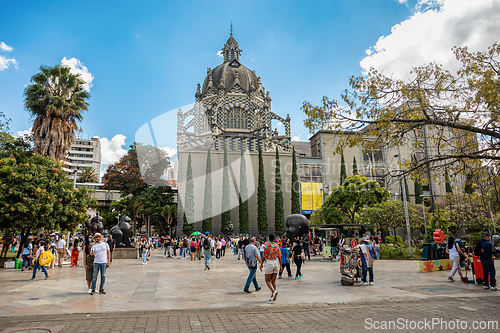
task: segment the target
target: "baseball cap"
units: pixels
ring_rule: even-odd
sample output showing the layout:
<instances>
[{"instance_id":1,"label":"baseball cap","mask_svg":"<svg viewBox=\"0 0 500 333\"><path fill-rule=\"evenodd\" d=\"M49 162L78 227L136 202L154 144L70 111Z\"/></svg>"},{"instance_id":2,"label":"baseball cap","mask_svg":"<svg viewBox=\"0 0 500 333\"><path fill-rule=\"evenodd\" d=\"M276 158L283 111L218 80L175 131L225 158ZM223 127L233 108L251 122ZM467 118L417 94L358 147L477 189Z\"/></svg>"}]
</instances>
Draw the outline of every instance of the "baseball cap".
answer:
<instances>
[{"instance_id":1,"label":"baseball cap","mask_svg":"<svg viewBox=\"0 0 500 333\"><path fill-rule=\"evenodd\" d=\"M483 232L482 234L482 238L483 237L491 235L487 232Z\"/></svg>"},{"instance_id":2,"label":"baseball cap","mask_svg":"<svg viewBox=\"0 0 500 333\"><path fill-rule=\"evenodd\" d=\"M207 235L208 237L209 233L208 231L204 233L206 234L204 235Z\"/></svg>"}]
</instances>

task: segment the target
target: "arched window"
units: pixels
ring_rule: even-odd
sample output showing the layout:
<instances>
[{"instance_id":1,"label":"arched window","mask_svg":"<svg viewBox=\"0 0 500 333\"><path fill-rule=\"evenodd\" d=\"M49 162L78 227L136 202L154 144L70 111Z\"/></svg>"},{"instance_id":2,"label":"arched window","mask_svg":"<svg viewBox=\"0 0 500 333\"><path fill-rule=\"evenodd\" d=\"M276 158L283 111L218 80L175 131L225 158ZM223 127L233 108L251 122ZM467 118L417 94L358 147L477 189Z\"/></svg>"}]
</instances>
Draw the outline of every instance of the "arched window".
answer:
<instances>
[{"instance_id":1,"label":"arched window","mask_svg":"<svg viewBox=\"0 0 500 333\"><path fill-rule=\"evenodd\" d=\"M240 108L234 108L229 111L227 122L227 128L230 129L248 129L247 115L246 111Z\"/></svg>"}]
</instances>

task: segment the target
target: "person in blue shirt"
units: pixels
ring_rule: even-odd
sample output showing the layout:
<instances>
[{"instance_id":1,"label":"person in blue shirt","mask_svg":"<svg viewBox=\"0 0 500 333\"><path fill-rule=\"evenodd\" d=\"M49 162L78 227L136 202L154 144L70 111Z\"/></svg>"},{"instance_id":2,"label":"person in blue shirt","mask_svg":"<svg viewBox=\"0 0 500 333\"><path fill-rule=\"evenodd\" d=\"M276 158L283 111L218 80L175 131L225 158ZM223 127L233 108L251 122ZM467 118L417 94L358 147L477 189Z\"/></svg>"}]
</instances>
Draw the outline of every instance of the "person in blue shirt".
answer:
<instances>
[{"instance_id":1,"label":"person in blue shirt","mask_svg":"<svg viewBox=\"0 0 500 333\"><path fill-rule=\"evenodd\" d=\"M492 256L492 254L496 253L500 250L498 248L494 249L492 244L490 241L490 237L489 233L485 232L482 235L481 243L482 253L480 257L481 263L483 267L483 281L485 289L490 289L497 292L498 288L496 286L496 281L495 277L496 273Z\"/></svg>"},{"instance_id":2,"label":"person in blue shirt","mask_svg":"<svg viewBox=\"0 0 500 333\"><path fill-rule=\"evenodd\" d=\"M283 241L281 245L280 252L281 250L281 259L282 267L286 268L288 275L288 277L291 277L290 260L289 262L290 257L290 253L287 247L287 243ZM282 277L282 274L284 270L283 268L279 273L279 279L283 278Z\"/></svg>"},{"instance_id":3,"label":"person in blue shirt","mask_svg":"<svg viewBox=\"0 0 500 333\"><path fill-rule=\"evenodd\" d=\"M360 252L361 261L362 267L362 281L359 285L373 285L373 279L374 281L373 272L373 266L374 258L373 260L374 251L373 246L364 238L360 238L360 244L356 247ZM369 273L369 282L367 282L367 273Z\"/></svg>"}]
</instances>

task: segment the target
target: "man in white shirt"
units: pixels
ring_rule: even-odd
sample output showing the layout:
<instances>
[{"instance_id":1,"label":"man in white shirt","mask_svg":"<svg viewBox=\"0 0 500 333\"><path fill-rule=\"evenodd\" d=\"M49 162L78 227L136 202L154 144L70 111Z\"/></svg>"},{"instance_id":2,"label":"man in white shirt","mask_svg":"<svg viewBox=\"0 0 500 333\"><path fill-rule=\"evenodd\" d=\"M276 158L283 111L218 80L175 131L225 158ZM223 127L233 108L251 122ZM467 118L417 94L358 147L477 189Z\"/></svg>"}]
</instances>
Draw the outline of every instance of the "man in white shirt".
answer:
<instances>
[{"instance_id":1,"label":"man in white shirt","mask_svg":"<svg viewBox=\"0 0 500 333\"><path fill-rule=\"evenodd\" d=\"M105 242L103 242L103 237L100 233L96 233L94 236L96 243L91 247L90 255L94 255L93 271L92 286L92 290L90 295L94 295L96 291L96 287L97 277L100 270L101 276L99 292L101 294L106 294L103 288L105 282L106 270L110 265L110 252L109 245Z\"/></svg>"},{"instance_id":2,"label":"man in white shirt","mask_svg":"<svg viewBox=\"0 0 500 333\"><path fill-rule=\"evenodd\" d=\"M62 264L65 254L66 239L65 241L66 236L64 234L62 237L61 236L57 242L56 249L57 247L58 261L58 266L62 268Z\"/></svg>"}]
</instances>

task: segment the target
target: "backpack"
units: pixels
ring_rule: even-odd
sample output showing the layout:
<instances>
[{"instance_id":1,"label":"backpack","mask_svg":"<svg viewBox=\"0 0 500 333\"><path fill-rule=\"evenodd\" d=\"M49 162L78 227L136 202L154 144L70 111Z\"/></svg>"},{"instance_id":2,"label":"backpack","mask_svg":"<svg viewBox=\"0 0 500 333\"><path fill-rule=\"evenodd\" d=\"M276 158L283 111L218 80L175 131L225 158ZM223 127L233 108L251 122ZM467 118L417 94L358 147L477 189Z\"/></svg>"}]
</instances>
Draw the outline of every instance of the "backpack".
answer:
<instances>
[{"instance_id":1,"label":"backpack","mask_svg":"<svg viewBox=\"0 0 500 333\"><path fill-rule=\"evenodd\" d=\"M476 245L474 249L473 254L476 256L482 256L483 254L482 243L480 238Z\"/></svg>"},{"instance_id":2,"label":"backpack","mask_svg":"<svg viewBox=\"0 0 500 333\"><path fill-rule=\"evenodd\" d=\"M208 250L211 248L211 243L209 239L208 238L204 238L203 241L203 249Z\"/></svg>"},{"instance_id":3,"label":"backpack","mask_svg":"<svg viewBox=\"0 0 500 333\"><path fill-rule=\"evenodd\" d=\"M54 255L50 252L52 251L45 251L41 253L39 259L39 263L41 266L45 266L49 264L54 260Z\"/></svg>"}]
</instances>

